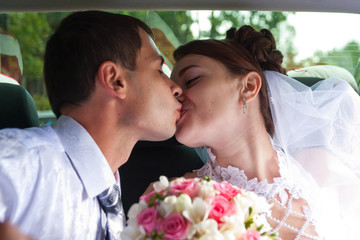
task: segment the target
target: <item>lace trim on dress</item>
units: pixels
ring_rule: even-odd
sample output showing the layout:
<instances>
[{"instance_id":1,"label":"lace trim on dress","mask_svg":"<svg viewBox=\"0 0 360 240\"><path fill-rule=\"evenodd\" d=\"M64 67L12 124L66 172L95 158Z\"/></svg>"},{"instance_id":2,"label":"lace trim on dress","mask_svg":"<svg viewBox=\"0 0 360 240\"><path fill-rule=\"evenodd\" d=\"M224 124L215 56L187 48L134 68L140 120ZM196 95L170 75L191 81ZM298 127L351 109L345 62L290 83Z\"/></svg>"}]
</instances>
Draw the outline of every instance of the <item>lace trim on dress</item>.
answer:
<instances>
[{"instance_id":1,"label":"lace trim on dress","mask_svg":"<svg viewBox=\"0 0 360 240\"><path fill-rule=\"evenodd\" d=\"M279 161L279 165L280 177L273 178L273 183L269 183L266 179L259 182L257 178L248 179L244 171L232 166L222 167L217 163L215 155L212 153L210 148L207 149L210 159L206 163L197 173L198 177L202 178L206 176L210 177L214 180L219 182L226 181L236 186L245 190L254 192L258 195L266 198L268 202L271 201L286 210L285 216L281 219L277 219L269 214L267 217L278 224L274 229L274 233L283 227L288 228L297 234L295 239L300 239L301 237L305 237L309 239L320 239L319 237L308 234L304 232L309 223L314 223L312 216L311 210L308 205L303 205L301 213L293 211L291 206L293 199L299 199L303 197L299 188L292 180L291 176L288 176L288 162L286 159L286 155L281 148L277 146L271 141L273 145L274 149L277 153ZM290 215L295 215L305 220L303 226L299 229L287 224L286 221Z\"/></svg>"},{"instance_id":2,"label":"lace trim on dress","mask_svg":"<svg viewBox=\"0 0 360 240\"><path fill-rule=\"evenodd\" d=\"M273 199L276 194L279 194L280 199L282 204L285 204L288 200L288 195L286 192L287 189L297 200L301 197L300 189L297 188L295 184L291 184L292 181L286 176L287 170L283 170L287 168L286 160L285 162L284 159L285 154L279 149L275 149L278 155L279 159L279 165L280 173L281 177L277 177L273 179L273 183L269 183L266 179L259 182L257 178L255 178L248 180L248 179L244 171L232 166L222 167L217 163L215 155L212 153L210 148L206 148L210 157L209 161L198 171L198 176L201 177L209 176L216 181L226 181L230 183L248 191L251 191L266 198L268 201Z\"/></svg>"}]
</instances>

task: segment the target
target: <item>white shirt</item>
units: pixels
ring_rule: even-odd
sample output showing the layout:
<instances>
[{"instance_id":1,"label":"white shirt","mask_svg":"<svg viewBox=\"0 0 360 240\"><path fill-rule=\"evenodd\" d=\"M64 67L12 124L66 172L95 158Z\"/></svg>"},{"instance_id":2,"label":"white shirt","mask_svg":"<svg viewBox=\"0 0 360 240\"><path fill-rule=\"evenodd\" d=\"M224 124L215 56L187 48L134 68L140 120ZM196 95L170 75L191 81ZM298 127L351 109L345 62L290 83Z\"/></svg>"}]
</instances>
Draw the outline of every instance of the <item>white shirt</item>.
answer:
<instances>
[{"instance_id":1,"label":"white shirt","mask_svg":"<svg viewBox=\"0 0 360 240\"><path fill-rule=\"evenodd\" d=\"M98 146L84 128L72 118L65 116L61 116L53 127L32 128L23 130L17 129L7 129L0 131L0 223L6 219L19 227L21 232L37 239L102 239L106 219L97 199L97 195L117 182L108 163Z\"/></svg>"}]
</instances>

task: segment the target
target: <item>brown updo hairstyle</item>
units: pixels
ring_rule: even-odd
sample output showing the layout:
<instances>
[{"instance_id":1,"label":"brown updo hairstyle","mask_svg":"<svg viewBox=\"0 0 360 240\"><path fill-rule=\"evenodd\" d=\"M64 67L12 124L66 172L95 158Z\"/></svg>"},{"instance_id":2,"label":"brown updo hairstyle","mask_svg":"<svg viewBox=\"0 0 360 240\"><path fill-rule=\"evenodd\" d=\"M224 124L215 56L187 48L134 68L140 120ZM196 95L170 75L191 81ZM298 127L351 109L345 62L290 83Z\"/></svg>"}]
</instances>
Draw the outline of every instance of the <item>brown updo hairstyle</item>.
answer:
<instances>
[{"instance_id":1,"label":"brown updo hairstyle","mask_svg":"<svg viewBox=\"0 0 360 240\"><path fill-rule=\"evenodd\" d=\"M226 39L222 40L215 40L211 39L203 40L195 40L179 47L174 52L174 59L178 61L188 54L193 54L202 55L211 58L220 62L226 67L233 76L238 76L242 77L252 71L257 72L261 77L263 83L259 92L260 104L260 108L265 124L265 126L267 131L272 137L274 132L274 126L271 114L267 90L267 86L263 71L270 70L284 74L287 72L281 66L283 59L282 53L278 50L276 50L276 43L272 34L269 30L263 29L259 32L250 26L246 25L237 30L232 28L226 32Z\"/></svg>"}]
</instances>

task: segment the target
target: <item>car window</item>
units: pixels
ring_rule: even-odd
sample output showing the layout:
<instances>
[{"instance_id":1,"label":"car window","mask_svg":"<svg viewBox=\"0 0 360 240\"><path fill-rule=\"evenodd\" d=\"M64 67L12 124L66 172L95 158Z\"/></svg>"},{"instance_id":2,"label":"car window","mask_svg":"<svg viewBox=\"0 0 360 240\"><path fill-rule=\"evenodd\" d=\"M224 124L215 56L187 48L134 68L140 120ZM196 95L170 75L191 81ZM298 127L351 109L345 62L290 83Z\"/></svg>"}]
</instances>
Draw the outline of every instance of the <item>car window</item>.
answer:
<instances>
[{"instance_id":1,"label":"car window","mask_svg":"<svg viewBox=\"0 0 360 240\"><path fill-rule=\"evenodd\" d=\"M189 11L115 11L117 12L134 16L144 21L152 28L155 35L155 41L166 61L166 65L171 69L173 64L172 51L178 46L194 39L210 38L223 39L226 31L231 27L238 27L248 23L257 29L268 28L275 36L279 49L284 53L284 67L289 71L289 75L300 76L308 74L321 77L321 71L327 70L328 65L332 66L331 73L341 73L344 78L349 78L356 91L360 78L359 58L360 54L360 29L352 26L360 20L360 14L301 12L238 11L213 10ZM43 79L43 57L47 38L56 28L62 19L71 12L32 12L30 13L0 13L0 33L1 73L9 76L17 81L28 90L34 99L43 124L51 124L53 119L50 106L47 99Z\"/></svg>"}]
</instances>

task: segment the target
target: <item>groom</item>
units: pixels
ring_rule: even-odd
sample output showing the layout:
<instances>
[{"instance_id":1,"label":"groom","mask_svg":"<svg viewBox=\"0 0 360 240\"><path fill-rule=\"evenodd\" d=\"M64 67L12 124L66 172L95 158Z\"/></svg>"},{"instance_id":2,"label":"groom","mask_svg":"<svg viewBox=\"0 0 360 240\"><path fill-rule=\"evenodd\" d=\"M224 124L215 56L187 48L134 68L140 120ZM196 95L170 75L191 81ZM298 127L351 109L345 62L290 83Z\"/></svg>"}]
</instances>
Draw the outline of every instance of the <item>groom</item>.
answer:
<instances>
[{"instance_id":1,"label":"groom","mask_svg":"<svg viewBox=\"0 0 360 240\"><path fill-rule=\"evenodd\" d=\"M64 19L47 43L44 64L45 83L51 106L58 119L54 126L21 130L17 129L7 129L0 131L0 223L7 221L19 228L23 234L39 239L103 239L105 235L119 234L123 220L121 201L115 202L118 215L114 214L111 206L106 205L111 200L118 199L120 190L120 177L118 168L126 162L136 142L140 140L158 141L167 139L174 135L175 129L181 106L176 97L182 94L181 89L162 72L163 60L155 47L149 27L139 20L129 16L96 11L76 12ZM108 217L116 215L118 224L111 225Z\"/></svg>"}]
</instances>

